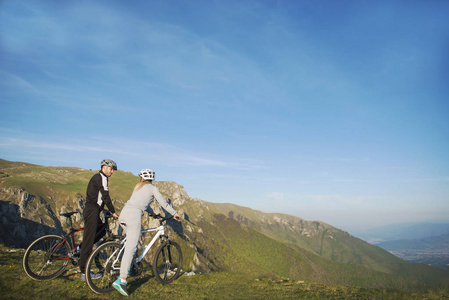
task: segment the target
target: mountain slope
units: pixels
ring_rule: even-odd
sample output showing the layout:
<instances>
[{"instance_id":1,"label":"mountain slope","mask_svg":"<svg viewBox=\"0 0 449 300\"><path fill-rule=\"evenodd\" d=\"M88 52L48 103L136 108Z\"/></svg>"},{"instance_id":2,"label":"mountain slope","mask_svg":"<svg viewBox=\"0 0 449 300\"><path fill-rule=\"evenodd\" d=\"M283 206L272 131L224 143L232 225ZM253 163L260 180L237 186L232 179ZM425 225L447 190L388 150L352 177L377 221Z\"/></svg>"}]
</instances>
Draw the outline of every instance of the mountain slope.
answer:
<instances>
[{"instance_id":1,"label":"mountain slope","mask_svg":"<svg viewBox=\"0 0 449 300\"><path fill-rule=\"evenodd\" d=\"M173 205L184 217L183 223L169 222L172 236L182 247L185 260L184 269L197 271L226 270L256 276L286 276L310 281L370 287L409 288L419 284L440 285L448 282L449 275L447 271L423 265L416 265L405 262L378 247L370 245L354 237L343 231L321 222L310 222L291 216L280 214L268 214L232 204L217 204L189 197L183 187L173 182L154 182L164 195L172 200ZM31 241L45 233L59 231L68 228L60 217L59 213L76 210L81 211L84 205L84 194L88 181L95 171L66 167L45 167L22 163L17 163L0 160L0 227L2 234L0 242L25 248ZM110 181L110 192L116 208L120 211L138 179L134 174L117 171ZM144 227L154 225L154 221L145 215L143 222ZM76 224L82 224L81 216L77 215ZM155 206L156 211L161 209Z\"/></svg>"},{"instance_id":2,"label":"mountain slope","mask_svg":"<svg viewBox=\"0 0 449 300\"><path fill-rule=\"evenodd\" d=\"M323 257L336 262L362 265L375 270L385 272L395 272L397 268L397 264L403 264L402 260L378 247L373 246L343 231L322 222L312 221L308 221L284 214L274 213L269 214L257 211L231 204L209 204L224 214L234 218L254 229L282 242L290 243L309 250Z\"/></svg>"}]
</instances>

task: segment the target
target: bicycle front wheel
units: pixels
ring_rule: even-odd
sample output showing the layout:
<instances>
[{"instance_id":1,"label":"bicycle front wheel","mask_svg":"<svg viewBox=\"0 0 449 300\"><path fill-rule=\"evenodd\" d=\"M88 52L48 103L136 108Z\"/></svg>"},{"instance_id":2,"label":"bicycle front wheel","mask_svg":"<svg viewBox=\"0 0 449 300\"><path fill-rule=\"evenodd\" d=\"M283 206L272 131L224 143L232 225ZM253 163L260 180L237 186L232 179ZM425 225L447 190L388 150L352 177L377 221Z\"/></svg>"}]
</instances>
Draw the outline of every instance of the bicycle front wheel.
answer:
<instances>
[{"instance_id":1,"label":"bicycle front wheel","mask_svg":"<svg viewBox=\"0 0 449 300\"><path fill-rule=\"evenodd\" d=\"M64 271L71 258L69 257L70 249L69 245L61 236L53 235L49 235L36 239L27 249L23 258L23 268L26 274L31 278L35 280L46 280L55 278L61 275Z\"/></svg>"},{"instance_id":2,"label":"bicycle front wheel","mask_svg":"<svg viewBox=\"0 0 449 300\"><path fill-rule=\"evenodd\" d=\"M86 269L86 280L91 290L96 293L100 294L110 292L116 289L111 285L119 276L122 252L120 251L123 245L117 242L108 242L99 246L90 256L87 262ZM101 274L101 277L96 279L92 278L91 274Z\"/></svg>"},{"instance_id":3,"label":"bicycle front wheel","mask_svg":"<svg viewBox=\"0 0 449 300\"><path fill-rule=\"evenodd\" d=\"M167 241L160 246L157 250L155 256L153 266L153 272L156 279L162 284L166 284L170 283L178 277L181 270L182 258L182 254L180 246L175 242L171 241Z\"/></svg>"}]
</instances>

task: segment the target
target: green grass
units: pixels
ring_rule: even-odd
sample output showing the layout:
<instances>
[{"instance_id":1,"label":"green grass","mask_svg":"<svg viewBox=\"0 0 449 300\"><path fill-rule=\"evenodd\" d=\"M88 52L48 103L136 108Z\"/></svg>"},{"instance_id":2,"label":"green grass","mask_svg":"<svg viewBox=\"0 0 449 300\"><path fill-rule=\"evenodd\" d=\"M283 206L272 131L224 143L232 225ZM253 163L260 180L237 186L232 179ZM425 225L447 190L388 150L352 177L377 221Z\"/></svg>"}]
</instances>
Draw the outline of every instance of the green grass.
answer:
<instances>
[{"instance_id":1,"label":"green grass","mask_svg":"<svg viewBox=\"0 0 449 300\"><path fill-rule=\"evenodd\" d=\"M128 299L331 299L449 299L449 288L444 290L431 290L423 292L407 292L395 290L369 289L342 286L338 285L326 285L283 278L251 278L231 272L216 272L191 276L183 275L170 285L163 285L156 282L149 269L145 269L142 277L130 279L128 289L131 295ZM117 291L101 295L94 294L84 282L80 281L76 268L72 266L60 277L52 280L44 281L36 281L28 278L22 269L22 257L25 250L11 249L0 245L0 287L2 291L2 299L124 299Z\"/></svg>"}]
</instances>

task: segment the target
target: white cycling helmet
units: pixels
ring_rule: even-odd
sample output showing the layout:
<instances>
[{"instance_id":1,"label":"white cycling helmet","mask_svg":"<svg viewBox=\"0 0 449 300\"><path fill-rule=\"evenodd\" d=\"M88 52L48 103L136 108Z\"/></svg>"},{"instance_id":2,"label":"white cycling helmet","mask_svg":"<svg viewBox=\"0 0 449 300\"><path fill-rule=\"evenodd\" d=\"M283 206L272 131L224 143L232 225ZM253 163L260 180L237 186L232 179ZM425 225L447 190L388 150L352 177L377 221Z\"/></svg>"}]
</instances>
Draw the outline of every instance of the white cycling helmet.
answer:
<instances>
[{"instance_id":1,"label":"white cycling helmet","mask_svg":"<svg viewBox=\"0 0 449 300\"><path fill-rule=\"evenodd\" d=\"M117 170L117 165L113 160L109 159L103 159L101 163L101 167L103 166L107 166L111 167L115 170Z\"/></svg>"},{"instance_id":2,"label":"white cycling helmet","mask_svg":"<svg viewBox=\"0 0 449 300\"><path fill-rule=\"evenodd\" d=\"M155 172L150 169L142 169L139 173L138 175L145 180L154 180L155 178Z\"/></svg>"}]
</instances>

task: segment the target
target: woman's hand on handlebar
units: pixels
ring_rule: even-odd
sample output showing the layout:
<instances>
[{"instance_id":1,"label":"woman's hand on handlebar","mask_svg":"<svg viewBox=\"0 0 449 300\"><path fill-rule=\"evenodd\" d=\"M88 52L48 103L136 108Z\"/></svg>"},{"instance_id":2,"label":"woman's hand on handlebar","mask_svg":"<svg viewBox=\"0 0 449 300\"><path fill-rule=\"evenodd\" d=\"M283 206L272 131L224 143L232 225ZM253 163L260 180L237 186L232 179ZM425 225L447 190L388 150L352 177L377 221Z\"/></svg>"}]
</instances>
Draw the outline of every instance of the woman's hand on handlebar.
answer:
<instances>
[{"instance_id":1,"label":"woman's hand on handlebar","mask_svg":"<svg viewBox=\"0 0 449 300\"><path fill-rule=\"evenodd\" d=\"M113 213L112 216L116 219L120 218L118 217L120 216L115 213Z\"/></svg>"},{"instance_id":2,"label":"woman's hand on handlebar","mask_svg":"<svg viewBox=\"0 0 449 300\"><path fill-rule=\"evenodd\" d=\"M179 215L175 215L174 218L176 221L180 222L181 220Z\"/></svg>"}]
</instances>

